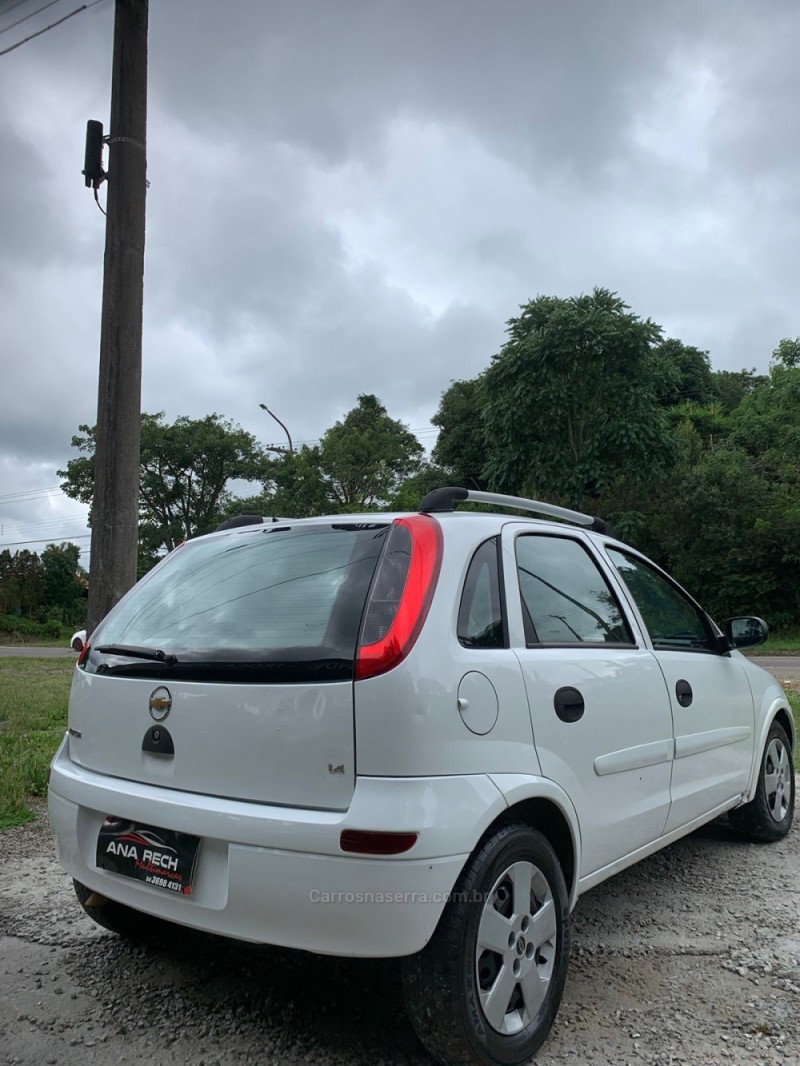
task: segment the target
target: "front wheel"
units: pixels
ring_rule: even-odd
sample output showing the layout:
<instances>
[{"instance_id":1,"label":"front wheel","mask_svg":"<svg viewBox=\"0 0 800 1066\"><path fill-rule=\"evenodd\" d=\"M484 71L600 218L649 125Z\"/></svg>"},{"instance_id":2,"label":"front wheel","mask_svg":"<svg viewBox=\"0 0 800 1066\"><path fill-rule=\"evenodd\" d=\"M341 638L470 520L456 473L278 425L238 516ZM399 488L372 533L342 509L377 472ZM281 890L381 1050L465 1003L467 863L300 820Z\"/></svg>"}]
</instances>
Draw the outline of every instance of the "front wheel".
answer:
<instances>
[{"instance_id":1,"label":"front wheel","mask_svg":"<svg viewBox=\"0 0 800 1066\"><path fill-rule=\"evenodd\" d=\"M756 794L752 801L729 812L729 821L738 831L756 841L773 842L785 837L792 825L795 799L795 781L791 749L785 730L778 722L773 722L768 734L762 757Z\"/></svg>"},{"instance_id":2,"label":"front wheel","mask_svg":"<svg viewBox=\"0 0 800 1066\"><path fill-rule=\"evenodd\" d=\"M556 1015L565 983L569 956L568 892L559 862L546 837L526 825L516 823L497 828L485 838L463 872L431 941L421 953L404 960L403 979L406 1006L414 1029L431 1054L449 1066L518 1066L529 1061L546 1037Z\"/></svg>"}]
</instances>

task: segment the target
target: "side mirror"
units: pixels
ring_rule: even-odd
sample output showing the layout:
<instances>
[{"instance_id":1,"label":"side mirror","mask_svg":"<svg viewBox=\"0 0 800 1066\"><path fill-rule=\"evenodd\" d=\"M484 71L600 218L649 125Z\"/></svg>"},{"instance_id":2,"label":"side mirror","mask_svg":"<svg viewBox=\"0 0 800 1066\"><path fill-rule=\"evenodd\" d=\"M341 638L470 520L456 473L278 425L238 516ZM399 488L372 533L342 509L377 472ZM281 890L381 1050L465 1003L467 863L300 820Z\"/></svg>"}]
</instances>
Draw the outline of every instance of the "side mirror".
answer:
<instances>
[{"instance_id":1,"label":"side mirror","mask_svg":"<svg viewBox=\"0 0 800 1066\"><path fill-rule=\"evenodd\" d=\"M724 627L725 636L731 648L753 647L762 644L768 639L769 631L766 622L756 616L743 616L729 619L725 622Z\"/></svg>"}]
</instances>

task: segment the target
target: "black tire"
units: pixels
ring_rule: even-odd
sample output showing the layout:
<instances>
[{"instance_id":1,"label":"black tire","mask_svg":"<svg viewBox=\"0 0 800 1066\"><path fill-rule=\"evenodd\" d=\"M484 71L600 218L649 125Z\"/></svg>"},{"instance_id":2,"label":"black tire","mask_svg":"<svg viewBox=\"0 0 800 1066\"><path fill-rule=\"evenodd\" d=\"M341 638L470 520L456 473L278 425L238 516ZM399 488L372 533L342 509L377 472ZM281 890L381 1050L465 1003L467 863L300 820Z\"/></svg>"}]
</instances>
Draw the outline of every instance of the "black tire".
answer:
<instances>
[{"instance_id":1,"label":"black tire","mask_svg":"<svg viewBox=\"0 0 800 1066\"><path fill-rule=\"evenodd\" d=\"M102 927L127 939L136 940L144 940L154 937L169 924L159 919L102 896L78 881L73 879L74 888L78 899L85 913Z\"/></svg>"},{"instance_id":2,"label":"black tire","mask_svg":"<svg viewBox=\"0 0 800 1066\"><path fill-rule=\"evenodd\" d=\"M413 1028L430 1053L447 1066L516 1066L529 1062L548 1034L559 1008L569 963L570 935L567 887L558 859L546 837L523 823L513 823L491 829L468 862L430 942L422 952L403 960L403 983L406 1006ZM528 897L528 913L515 909L514 892ZM479 946L479 940L504 944L502 952ZM527 869L532 874L531 889L527 889Z\"/></svg>"},{"instance_id":3,"label":"black tire","mask_svg":"<svg viewBox=\"0 0 800 1066\"><path fill-rule=\"evenodd\" d=\"M768 733L760 765L757 791L752 801L729 812L729 822L737 831L753 840L761 842L774 842L786 836L792 826L795 797L795 781L791 747L785 731L777 721L773 723Z\"/></svg>"}]
</instances>

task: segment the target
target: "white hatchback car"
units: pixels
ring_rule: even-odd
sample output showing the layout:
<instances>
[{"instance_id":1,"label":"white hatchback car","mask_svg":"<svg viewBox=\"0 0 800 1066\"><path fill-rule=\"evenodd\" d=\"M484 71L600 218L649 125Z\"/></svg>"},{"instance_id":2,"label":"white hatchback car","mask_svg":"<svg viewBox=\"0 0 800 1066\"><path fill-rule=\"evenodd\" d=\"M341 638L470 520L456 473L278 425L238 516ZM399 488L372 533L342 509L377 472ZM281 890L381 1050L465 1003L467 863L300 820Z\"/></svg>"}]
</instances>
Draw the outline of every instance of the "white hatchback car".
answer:
<instances>
[{"instance_id":1,"label":"white hatchback car","mask_svg":"<svg viewBox=\"0 0 800 1066\"><path fill-rule=\"evenodd\" d=\"M79 653L82 651L87 638L87 631L84 629L74 633L70 639L70 647L75 651Z\"/></svg>"},{"instance_id":2,"label":"white hatchback car","mask_svg":"<svg viewBox=\"0 0 800 1066\"><path fill-rule=\"evenodd\" d=\"M793 818L795 726L779 684L735 649L765 640L767 627L757 618L734 618L721 630L676 583L639 553L616 540L600 520L538 502L458 489L430 493L417 514L266 520L245 516L174 551L120 602L91 636L74 673L67 734L52 764L48 806L60 856L87 913L109 930L139 936L151 917L231 937L343 956L402 956L406 1004L413 1026L433 1055L451 1065L526 1063L544 1039L558 1009L569 961L569 913L585 890L723 813L750 838L776 841L788 832ZM495 513L455 512L452 505L462 499L494 505ZM559 523L497 513L503 507L545 514Z\"/></svg>"}]
</instances>

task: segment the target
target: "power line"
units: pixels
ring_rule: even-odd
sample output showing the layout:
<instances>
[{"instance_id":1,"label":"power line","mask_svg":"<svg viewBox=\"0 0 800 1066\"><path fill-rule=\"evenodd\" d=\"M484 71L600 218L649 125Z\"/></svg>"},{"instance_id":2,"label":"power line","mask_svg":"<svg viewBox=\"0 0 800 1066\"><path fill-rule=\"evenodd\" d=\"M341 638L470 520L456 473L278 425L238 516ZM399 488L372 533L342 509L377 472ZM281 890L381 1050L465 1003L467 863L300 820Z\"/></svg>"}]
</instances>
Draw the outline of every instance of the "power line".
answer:
<instances>
[{"instance_id":1,"label":"power line","mask_svg":"<svg viewBox=\"0 0 800 1066\"><path fill-rule=\"evenodd\" d=\"M4 522L0 519L0 537L7 536L22 536L26 534L46 534L52 530L56 532L60 530L77 528L83 530L87 530L87 523L80 518L72 519L67 518L62 520L55 519L43 522Z\"/></svg>"},{"instance_id":2,"label":"power line","mask_svg":"<svg viewBox=\"0 0 800 1066\"><path fill-rule=\"evenodd\" d=\"M43 538L10 542L0 543L0 549L4 549L13 546L41 543L54 543L54 538ZM71 541L83 539L89 539L91 536L90 532L85 534L77 535L58 539L65 541Z\"/></svg>"},{"instance_id":3,"label":"power line","mask_svg":"<svg viewBox=\"0 0 800 1066\"><path fill-rule=\"evenodd\" d=\"M25 527L26 529L38 526L46 526L56 524L69 524L84 520L84 513L65 513L63 514L32 514L29 519L24 517L0 517L0 524L13 525Z\"/></svg>"},{"instance_id":4,"label":"power line","mask_svg":"<svg viewBox=\"0 0 800 1066\"><path fill-rule=\"evenodd\" d=\"M85 515L84 511L76 512L72 511L63 513L46 511L29 513L31 517L21 516L0 516L0 523L25 526L26 528L36 525L48 525L56 523L72 523L82 520Z\"/></svg>"},{"instance_id":5,"label":"power line","mask_svg":"<svg viewBox=\"0 0 800 1066\"><path fill-rule=\"evenodd\" d=\"M49 0L49 2L29 14L22 17L15 22L1 29L0 30L0 35L10 31L12 29L58 3L62 0Z\"/></svg>"},{"instance_id":6,"label":"power line","mask_svg":"<svg viewBox=\"0 0 800 1066\"><path fill-rule=\"evenodd\" d=\"M104 0L92 0L92 2L84 4L67 15L9 47L0 52L1 57L15 50L30 41L56 27L76 15L95 6Z\"/></svg>"},{"instance_id":7,"label":"power line","mask_svg":"<svg viewBox=\"0 0 800 1066\"><path fill-rule=\"evenodd\" d=\"M45 487L41 486L24 490L19 490L10 493L0 494L0 500L13 496L24 495L31 493L50 493L62 490L60 485L55 486L49 486Z\"/></svg>"},{"instance_id":8,"label":"power line","mask_svg":"<svg viewBox=\"0 0 800 1066\"><path fill-rule=\"evenodd\" d=\"M19 7L23 4L27 2L27 0L16 0L16 2L12 2L5 11L1 12L3 16L10 14L14 10Z\"/></svg>"},{"instance_id":9,"label":"power line","mask_svg":"<svg viewBox=\"0 0 800 1066\"><path fill-rule=\"evenodd\" d=\"M59 487L52 489L46 489L27 490L0 496L0 506L21 503L32 502L39 499L46 499L55 497L61 495L65 495Z\"/></svg>"}]
</instances>

